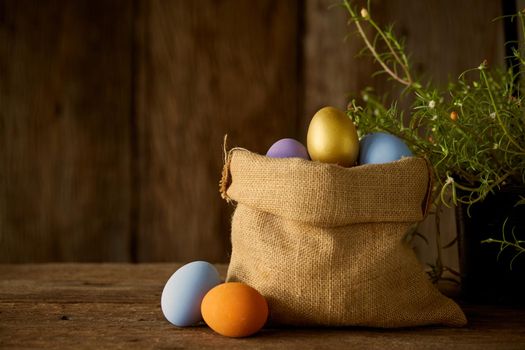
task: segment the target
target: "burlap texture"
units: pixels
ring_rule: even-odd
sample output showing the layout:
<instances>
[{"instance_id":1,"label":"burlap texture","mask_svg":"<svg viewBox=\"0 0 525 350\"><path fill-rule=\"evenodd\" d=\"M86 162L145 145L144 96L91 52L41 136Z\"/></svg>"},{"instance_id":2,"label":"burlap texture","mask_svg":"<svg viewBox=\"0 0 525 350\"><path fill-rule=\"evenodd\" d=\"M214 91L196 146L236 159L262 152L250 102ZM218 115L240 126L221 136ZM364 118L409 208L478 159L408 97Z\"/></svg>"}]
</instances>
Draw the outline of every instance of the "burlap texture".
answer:
<instances>
[{"instance_id":1,"label":"burlap texture","mask_svg":"<svg viewBox=\"0 0 525 350\"><path fill-rule=\"evenodd\" d=\"M429 173L425 159L407 158L389 164L369 165L347 168L294 158L284 159L269 158L240 149L234 149L228 154L221 184L221 191L224 198L238 202L232 221L232 253L226 281L241 281L255 288L268 299L273 324L298 325L399 327L434 324L461 326L466 324L466 319L459 306L439 292L430 282L405 238L408 227L423 219L429 185Z\"/></svg>"}]
</instances>

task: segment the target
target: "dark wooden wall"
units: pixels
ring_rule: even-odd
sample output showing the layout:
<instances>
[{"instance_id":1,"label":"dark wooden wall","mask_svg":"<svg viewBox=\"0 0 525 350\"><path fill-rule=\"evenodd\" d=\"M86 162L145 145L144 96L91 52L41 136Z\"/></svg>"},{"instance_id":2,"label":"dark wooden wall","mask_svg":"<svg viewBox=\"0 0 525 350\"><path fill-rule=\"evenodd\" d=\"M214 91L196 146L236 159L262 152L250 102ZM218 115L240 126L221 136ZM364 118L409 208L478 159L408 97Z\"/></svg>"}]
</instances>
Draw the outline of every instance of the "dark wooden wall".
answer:
<instances>
[{"instance_id":1,"label":"dark wooden wall","mask_svg":"<svg viewBox=\"0 0 525 350\"><path fill-rule=\"evenodd\" d=\"M388 82L370 76L376 67L370 60L354 57L363 45L355 36L343 39L354 29L347 27L344 9L329 6L338 0L224 0L51 1L0 0L0 262L89 261L186 261L200 259L216 262L228 260L230 208L219 197L218 184L222 163L222 137L228 132L231 143L262 153L278 138L295 137L303 140L309 120L317 109L327 104L345 108L348 98L370 84L383 92L397 89ZM500 1L452 0L374 1L375 17L383 23L395 21L398 32L405 36L417 70L442 82L485 59L496 64L503 60L501 23L490 21L501 14Z\"/></svg>"}]
</instances>

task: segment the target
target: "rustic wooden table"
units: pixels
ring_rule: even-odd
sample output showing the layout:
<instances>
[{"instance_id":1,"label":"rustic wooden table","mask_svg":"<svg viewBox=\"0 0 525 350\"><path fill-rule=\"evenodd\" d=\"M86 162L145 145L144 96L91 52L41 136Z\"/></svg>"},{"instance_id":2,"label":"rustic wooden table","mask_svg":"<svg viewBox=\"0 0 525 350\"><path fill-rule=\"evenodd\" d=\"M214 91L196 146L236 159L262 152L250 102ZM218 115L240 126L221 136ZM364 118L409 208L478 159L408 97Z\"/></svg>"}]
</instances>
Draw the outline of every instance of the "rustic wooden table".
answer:
<instances>
[{"instance_id":1,"label":"rustic wooden table","mask_svg":"<svg viewBox=\"0 0 525 350\"><path fill-rule=\"evenodd\" d=\"M525 310L490 306L463 305L470 324L462 329L439 327L426 327L389 330L358 328L328 329L265 329L256 336L242 339L230 339L216 334L207 327L175 328L165 320L160 309L160 296L164 283L179 265L172 264L43 264L39 265L0 265L0 348L57 348L61 349L76 348L169 348L286 349L296 349L315 348L320 349L351 348L404 349L519 349L525 349ZM226 269L223 265L218 267L223 274Z\"/></svg>"}]
</instances>

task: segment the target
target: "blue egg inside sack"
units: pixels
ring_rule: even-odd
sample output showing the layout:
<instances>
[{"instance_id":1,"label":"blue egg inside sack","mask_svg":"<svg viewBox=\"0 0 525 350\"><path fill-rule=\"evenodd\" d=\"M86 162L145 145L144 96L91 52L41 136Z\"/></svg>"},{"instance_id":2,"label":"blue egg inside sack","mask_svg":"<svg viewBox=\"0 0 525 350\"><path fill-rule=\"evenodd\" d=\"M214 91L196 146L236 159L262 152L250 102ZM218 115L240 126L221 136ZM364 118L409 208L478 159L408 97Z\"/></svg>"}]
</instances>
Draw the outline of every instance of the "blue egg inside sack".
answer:
<instances>
[{"instance_id":1,"label":"blue egg inside sack","mask_svg":"<svg viewBox=\"0 0 525 350\"><path fill-rule=\"evenodd\" d=\"M362 138L360 142L359 164L379 164L392 162L400 159L403 157L411 157L413 154L405 143L399 138L393 135L380 132L369 134Z\"/></svg>"},{"instance_id":2,"label":"blue egg inside sack","mask_svg":"<svg viewBox=\"0 0 525 350\"><path fill-rule=\"evenodd\" d=\"M168 321L176 326L182 327L195 325L202 320L201 309L201 304L204 297L209 290L221 283L219 273L213 265L207 262L201 261L196 261L187 264L178 269L168 280L163 290L161 298L161 308L165 317Z\"/></svg>"}]
</instances>

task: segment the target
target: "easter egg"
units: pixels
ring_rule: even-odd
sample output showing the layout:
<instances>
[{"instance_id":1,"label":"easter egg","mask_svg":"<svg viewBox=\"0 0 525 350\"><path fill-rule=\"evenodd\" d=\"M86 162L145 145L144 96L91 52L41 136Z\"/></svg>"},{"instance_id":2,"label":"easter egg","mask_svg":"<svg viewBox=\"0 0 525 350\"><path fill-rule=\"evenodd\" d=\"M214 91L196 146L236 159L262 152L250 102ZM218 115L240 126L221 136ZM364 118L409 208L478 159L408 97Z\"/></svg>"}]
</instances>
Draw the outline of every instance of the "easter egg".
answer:
<instances>
[{"instance_id":1,"label":"easter egg","mask_svg":"<svg viewBox=\"0 0 525 350\"><path fill-rule=\"evenodd\" d=\"M312 160L328 163L334 163L343 166L351 166L355 164L358 157L359 149L359 143L356 129L352 121L344 112L333 107L324 107L315 114L310 122L307 134L307 148Z\"/></svg>"},{"instance_id":2,"label":"easter egg","mask_svg":"<svg viewBox=\"0 0 525 350\"><path fill-rule=\"evenodd\" d=\"M266 156L274 158L285 158L296 157L306 159L310 159L307 151L305 146L297 140L290 138L284 138L274 143L267 152Z\"/></svg>"},{"instance_id":3,"label":"easter egg","mask_svg":"<svg viewBox=\"0 0 525 350\"><path fill-rule=\"evenodd\" d=\"M268 317L268 306L264 297L257 291L253 288L243 283L237 282L229 282L217 286L208 292L202 302L201 308L204 321L216 332L222 335L230 337L245 337L253 334L259 331L264 325Z\"/></svg>"},{"instance_id":4,"label":"easter egg","mask_svg":"<svg viewBox=\"0 0 525 350\"><path fill-rule=\"evenodd\" d=\"M405 143L399 138L393 135L385 133L378 132L376 133L369 134L362 138L360 143L359 164L375 164L386 163L398 160L404 157L409 157L413 155L412 153Z\"/></svg>"},{"instance_id":5,"label":"easter egg","mask_svg":"<svg viewBox=\"0 0 525 350\"><path fill-rule=\"evenodd\" d=\"M173 324L180 327L195 325L202 320L201 311L201 303L206 293L221 282L218 271L212 264L202 261L196 261L187 264L178 269L168 280L163 290L161 298L161 308L166 319Z\"/></svg>"}]
</instances>

